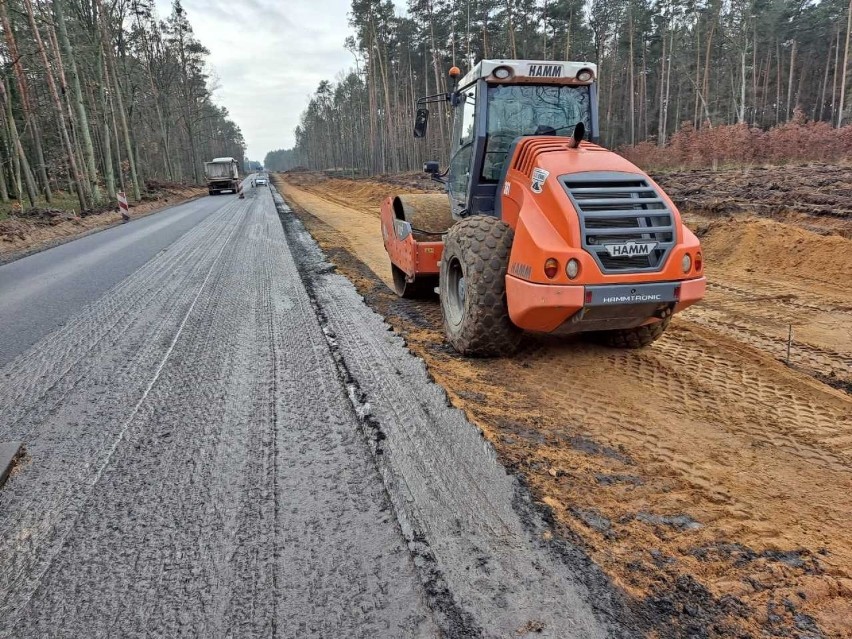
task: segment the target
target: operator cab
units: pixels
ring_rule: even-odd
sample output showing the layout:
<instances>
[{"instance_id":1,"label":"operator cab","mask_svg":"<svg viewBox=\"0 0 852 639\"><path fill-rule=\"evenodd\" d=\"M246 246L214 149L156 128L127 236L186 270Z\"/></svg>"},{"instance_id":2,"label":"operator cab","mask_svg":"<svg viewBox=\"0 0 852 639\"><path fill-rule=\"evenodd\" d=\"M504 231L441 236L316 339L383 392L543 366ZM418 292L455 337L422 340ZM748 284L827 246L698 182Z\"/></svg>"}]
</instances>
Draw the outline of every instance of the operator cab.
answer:
<instances>
[{"instance_id":1,"label":"operator cab","mask_svg":"<svg viewBox=\"0 0 852 639\"><path fill-rule=\"evenodd\" d=\"M507 157L511 157L514 144L520 137L542 135L571 136L577 124L583 123L587 137L596 139L598 135L596 83L596 65L584 62L521 61L483 60L461 79L453 93L420 99L419 104L448 100L454 108L450 163L445 177L453 217L458 218L479 214L495 215L495 199L505 174ZM428 110L419 109L414 136L424 136ZM436 163L427 163L427 170L436 174Z\"/></svg>"}]
</instances>

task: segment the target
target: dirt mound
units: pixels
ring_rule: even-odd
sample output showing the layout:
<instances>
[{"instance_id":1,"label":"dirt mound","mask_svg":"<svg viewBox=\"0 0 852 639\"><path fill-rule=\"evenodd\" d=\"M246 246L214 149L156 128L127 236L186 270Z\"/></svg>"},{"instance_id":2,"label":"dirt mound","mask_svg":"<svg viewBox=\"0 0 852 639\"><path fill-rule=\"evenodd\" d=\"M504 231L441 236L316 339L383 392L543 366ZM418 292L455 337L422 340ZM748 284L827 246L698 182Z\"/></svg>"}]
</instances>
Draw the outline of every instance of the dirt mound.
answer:
<instances>
[{"instance_id":1,"label":"dirt mound","mask_svg":"<svg viewBox=\"0 0 852 639\"><path fill-rule=\"evenodd\" d=\"M432 179L430 175L423 172L409 172L397 174L385 174L377 176L373 179L380 182L403 188L407 191L413 190L417 190L433 192L445 192L445 186L438 182Z\"/></svg>"},{"instance_id":2,"label":"dirt mound","mask_svg":"<svg viewBox=\"0 0 852 639\"><path fill-rule=\"evenodd\" d=\"M829 283L852 280L852 240L836 235L826 236L800 228L794 225L756 218L731 218L712 222L698 229L708 267L712 271L721 267L768 275L782 274Z\"/></svg>"},{"instance_id":3,"label":"dirt mound","mask_svg":"<svg viewBox=\"0 0 852 639\"><path fill-rule=\"evenodd\" d=\"M299 172L292 171L285 173L286 184L320 195L326 200L335 202L342 206L359 210L378 217L381 203L385 198L398 193L424 193L432 190L409 186L407 174L400 176L386 176L387 180L330 177L322 173L313 171ZM282 188L281 183L275 182Z\"/></svg>"},{"instance_id":4,"label":"dirt mound","mask_svg":"<svg viewBox=\"0 0 852 639\"><path fill-rule=\"evenodd\" d=\"M81 218L72 211L48 208L33 207L16 213L0 221L0 245L14 244L16 246L27 239L35 229L43 229L58 226L64 223L74 224L79 222Z\"/></svg>"},{"instance_id":5,"label":"dirt mound","mask_svg":"<svg viewBox=\"0 0 852 639\"><path fill-rule=\"evenodd\" d=\"M305 169L293 169L283 173L286 177L287 181L301 187L308 187L328 181L330 179L324 173Z\"/></svg>"},{"instance_id":6,"label":"dirt mound","mask_svg":"<svg viewBox=\"0 0 852 639\"><path fill-rule=\"evenodd\" d=\"M299 167L280 173L280 175L286 176L286 181L294 186L307 187L322 185L325 193L329 186L334 186L333 190L339 194L348 197L351 191L355 196L366 196L375 204L389 195L398 193L445 192L445 186L431 179L428 174L421 172L410 172L395 174L385 174L369 177L354 177L333 172L313 171ZM364 203L363 197L356 206Z\"/></svg>"},{"instance_id":7,"label":"dirt mound","mask_svg":"<svg viewBox=\"0 0 852 639\"><path fill-rule=\"evenodd\" d=\"M67 220L78 218L72 211L49 208L29 208L13 216L20 218L39 224L55 225Z\"/></svg>"},{"instance_id":8,"label":"dirt mound","mask_svg":"<svg viewBox=\"0 0 852 639\"><path fill-rule=\"evenodd\" d=\"M13 216L6 219L0 220L0 242L11 242L25 239L32 225L28 224L17 217Z\"/></svg>"},{"instance_id":9,"label":"dirt mound","mask_svg":"<svg viewBox=\"0 0 852 639\"><path fill-rule=\"evenodd\" d=\"M357 207L373 207L378 208L383 200L393 193L393 191L380 184L369 181L342 179L333 179L330 185L341 199L348 200Z\"/></svg>"}]
</instances>

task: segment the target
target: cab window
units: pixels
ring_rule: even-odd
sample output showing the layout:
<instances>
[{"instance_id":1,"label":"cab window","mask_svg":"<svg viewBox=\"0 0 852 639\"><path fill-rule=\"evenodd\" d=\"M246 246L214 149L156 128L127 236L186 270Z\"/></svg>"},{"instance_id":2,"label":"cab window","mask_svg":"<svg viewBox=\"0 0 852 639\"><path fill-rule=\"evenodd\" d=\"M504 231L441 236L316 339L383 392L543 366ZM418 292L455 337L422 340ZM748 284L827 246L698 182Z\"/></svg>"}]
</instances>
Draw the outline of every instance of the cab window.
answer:
<instances>
[{"instance_id":1,"label":"cab window","mask_svg":"<svg viewBox=\"0 0 852 639\"><path fill-rule=\"evenodd\" d=\"M485 182L495 182L500 179L508 150L514 140L519 136L536 135L549 135L570 136L576 124L583 121L586 131L591 132L591 104L589 86L531 85L493 85L488 87L487 98L487 137L481 177Z\"/></svg>"},{"instance_id":2,"label":"cab window","mask_svg":"<svg viewBox=\"0 0 852 639\"><path fill-rule=\"evenodd\" d=\"M450 161L450 170L449 191L454 201L456 210L466 207L467 193L471 175L470 167L476 134L475 125L476 84L467 89L463 90L461 94L461 101L455 109L454 117L453 136L454 153Z\"/></svg>"}]
</instances>

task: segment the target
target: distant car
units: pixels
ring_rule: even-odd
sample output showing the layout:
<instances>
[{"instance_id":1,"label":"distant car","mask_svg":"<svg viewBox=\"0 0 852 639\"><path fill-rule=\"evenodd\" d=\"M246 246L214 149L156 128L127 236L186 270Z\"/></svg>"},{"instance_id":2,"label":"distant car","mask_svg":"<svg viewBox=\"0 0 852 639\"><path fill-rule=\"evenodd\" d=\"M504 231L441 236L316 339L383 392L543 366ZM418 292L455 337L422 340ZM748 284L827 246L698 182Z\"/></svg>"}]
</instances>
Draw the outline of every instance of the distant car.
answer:
<instances>
[{"instance_id":1,"label":"distant car","mask_svg":"<svg viewBox=\"0 0 852 639\"><path fill-rule=\"evenodd\" d=\"M268 179L265 177L259 177L255 178L255 185L258 186L267 186L268 184Z\"/></svg>"}]
</instances>

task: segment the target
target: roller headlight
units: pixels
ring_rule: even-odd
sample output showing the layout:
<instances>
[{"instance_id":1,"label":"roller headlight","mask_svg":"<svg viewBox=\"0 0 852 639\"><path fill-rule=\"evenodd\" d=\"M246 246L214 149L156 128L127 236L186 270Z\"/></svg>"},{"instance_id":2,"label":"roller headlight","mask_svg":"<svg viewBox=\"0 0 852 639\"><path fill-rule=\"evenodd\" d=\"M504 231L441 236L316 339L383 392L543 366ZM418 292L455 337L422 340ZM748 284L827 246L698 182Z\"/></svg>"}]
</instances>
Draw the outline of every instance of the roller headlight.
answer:
<instances>
[{"instance_id":1,"label":"roller headlight","mask_svg":"<svg viewBox=\"0 0 852 639\"><path fill-rule=\"evenodd\" d=\"M692 267L692 259L689 253L685 253L682 259L682 267L683 273L689 273Z\"/></svg>"},{"instance_id":2,"label":"roller headlight","mask_svg":"<svg viewBox=\"0 0 852 639\"><path fill-rule=\"evenodd\" d=\"M577 74L576 79L581 82L587 82L593 79L593 73L591 69L585 68L580 70Z\"/></svg>"},{"instance_id":3,"label":"roller headlight","mask_svg":"<svg viewBox=\"0 0 852 639\"><path fill-rule=\"evenodd\" d=\"M566 267L566 274L568 278L573 280L578 276L580 269L580 262L576 259L572 258L567 262Z\"/></svg>"},{"instance_id":4,"label":"roller headlight","mask_svg":"<svg viewBox=\"0 0 852 639\"><path fill-rule=\"evenodd\" d=\"M494 69L493 74L497 79L505 80L511 77L513 71L509 67L501 66Z\"/></svg>"}]
</instances>

